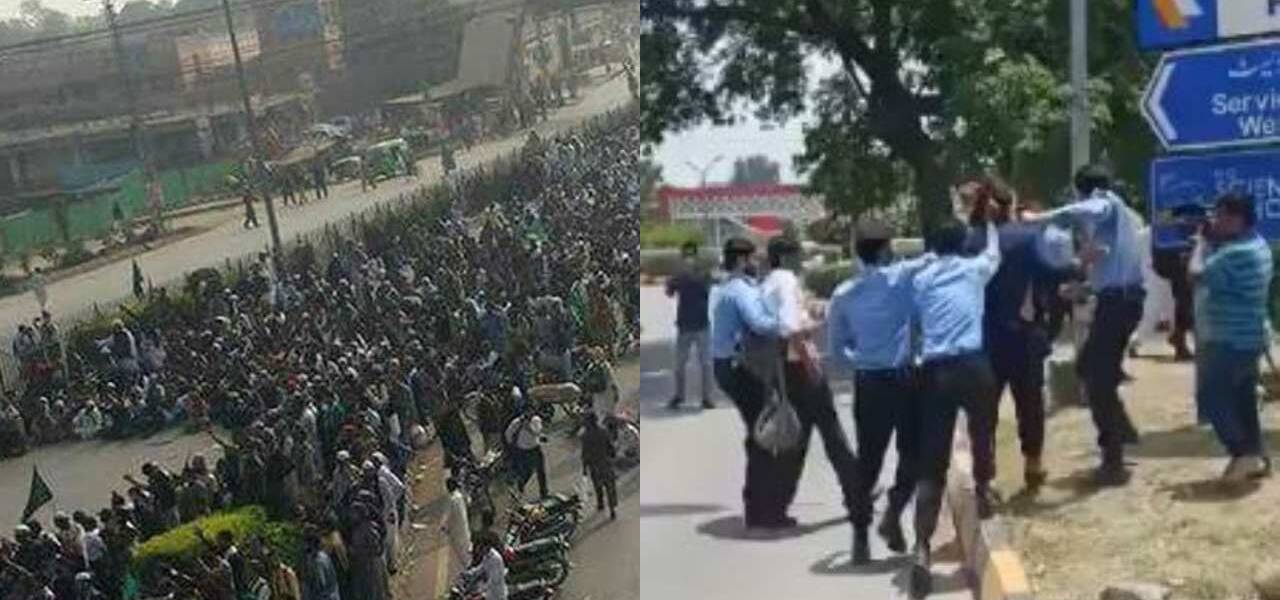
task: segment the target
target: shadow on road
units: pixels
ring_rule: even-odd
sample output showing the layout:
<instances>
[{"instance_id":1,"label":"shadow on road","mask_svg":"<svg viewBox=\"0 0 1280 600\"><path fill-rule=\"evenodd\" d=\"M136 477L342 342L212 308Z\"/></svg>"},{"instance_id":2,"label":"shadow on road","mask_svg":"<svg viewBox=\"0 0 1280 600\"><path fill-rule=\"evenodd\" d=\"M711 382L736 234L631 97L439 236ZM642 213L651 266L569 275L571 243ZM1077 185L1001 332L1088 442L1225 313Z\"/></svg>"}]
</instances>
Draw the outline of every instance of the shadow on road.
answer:
<instances>
[{"instance_id":1,"label":"shadow on road","mask_svg":"<svg viewBox=\"0 0 1280 600\"><path fill-rule=\"evenodd\" d=\"M812 565L809 571L816 575L863 575L888 574L906 568L910 563L909 557L902 555L897 555L874 560L870 564L858 566L852 563L850 553L845 551L830 554Z\"/></svg>"},{"instance_id":2,"label":"shadow on road","mask_svg":"<svg viewBox=\"0 0 1280 600\"><path fill-rule=\"evenodd\" d=\"M1225 455L1210 429L1190 425L1185 427L1160 431L1146 431L1141 434L1140 444L1129 451L1132 456L1147 458L1213 458ZM1264 446L1274 447L1280 443L1280 430L1264 431Z\"/></svg>"},{"instance_id":3,"label":"shadow on road","mask_svg":"<svg viewBox=\"0 0 1280 600\"><path fill-rule=\"evenodd\" d=\"M973 588L969 584L970 576L964 567L956 567L950 573L940 574L936 571L936 563L932 578L932 595L940 595L965 591ZM893 584L904 596L909 593L910 577L908 569L903 569L896 574L893 580Z\"/></svg>"},{"instance_id":4,"label":"shadow on road","mask_svg":"<svg viewBox=\"0 0 1280 600\"><path fill-rule=\"evenodd\" d=\"M642 504L639 510L640 518L657 517L682 516L697 514L718 513L729 509L723 505L713 504Z\"/></svg>"},{"instance_id":5,"label":"shadow on road","mask_svg":"<svg viewBox=\"0 0 1280 600\"><path fill-rule=\"evenodd\" d=\"M1168 493L1175 502L1206 503L1235 501L1252 494L1260 489L1260 482L1252 481L1236 484L1228 484L1217 478L1163 485L1158 489L1162 493Z\"/></svg>"},{"instance_id":6,"label":"shadow on road","mask_svg":"<svg viewBox=\"0 0 1280 600\"><path fill-rule=\"evenodd\" d=\"M726 515L700 524L696 530L701 534L722 539L765 542L800 538L832 526L843 524L848 522L846 517L838 517L810 524L802 524L793 528L772 531L762 530L748 530L741 515Z\"/></svg>"}]
</instances>

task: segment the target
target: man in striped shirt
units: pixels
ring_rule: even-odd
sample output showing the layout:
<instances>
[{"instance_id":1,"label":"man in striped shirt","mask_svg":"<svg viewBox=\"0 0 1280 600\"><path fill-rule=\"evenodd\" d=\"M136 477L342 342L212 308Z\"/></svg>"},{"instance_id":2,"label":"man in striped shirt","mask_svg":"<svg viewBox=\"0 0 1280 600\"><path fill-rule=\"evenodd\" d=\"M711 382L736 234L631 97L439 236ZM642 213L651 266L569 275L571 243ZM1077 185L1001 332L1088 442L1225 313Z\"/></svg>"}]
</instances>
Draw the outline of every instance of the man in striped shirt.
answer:
<instances>
[{"instance_id":1,"label":"man in striped shirt","mask_svg":"<svg viewBox=\"0 0 1280 600\"><path fill-rule=\"evenodd\" d=\"M1255 230L1256 220L1254 200L1248 196L1232 193L1219 198L1205 236L1198 236L1188 269L1196 285L1197 367L1196 397L1201 414L1206 415L1231 458L1222 477L1232 483L1264 476L1270 471L1270 463L1264 453L1256 393L1259 375L1259 360L1269 343L1267 316L1268 291L1273 272L1272 254L1267 243Z\"/></svg>"}]
</instances>

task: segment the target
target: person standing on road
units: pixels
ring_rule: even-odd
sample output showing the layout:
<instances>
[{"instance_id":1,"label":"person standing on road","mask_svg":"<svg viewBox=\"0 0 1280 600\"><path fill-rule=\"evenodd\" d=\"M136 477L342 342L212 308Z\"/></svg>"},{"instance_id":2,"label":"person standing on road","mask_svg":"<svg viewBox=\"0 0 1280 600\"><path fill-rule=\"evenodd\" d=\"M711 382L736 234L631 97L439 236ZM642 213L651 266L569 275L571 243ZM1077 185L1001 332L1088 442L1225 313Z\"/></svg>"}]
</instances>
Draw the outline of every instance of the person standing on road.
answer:
<instances>
[{"instance_id":1,"label":"person standing on road","mask_svg":"<svg viewBox=\"0 0 1280 600\"><path fill-rule=\"evenodd\" d=\"M711 284L710 272L698 264L698 243L691 241L682 246L683 269L666 283L666 293L668 297L677 297L677 317L676 363L674 369L676 391L667 408L675 410L683 403L686 389L686 368L692 347L697 346L696 358L700 374L700 396L704 410L715 408L710 396L712 372L709 347L709 325L708 302Z\"/></svg>"},{"instance_id":2,"label":"person standing on road","mask_svg":"<svg viewBox=\"0 0 1280 600\"><path fill-rule=\"evenodd\" d=\"M1231 457L1222 478L1230 484L1264 476L1270 472L1270 460L1266 457L1256 394L1259 377L1259 360L1269 343L1267 302L1273 271L1272 253L1268 244L1256 231L1255 203L1252 197L1232 193L1219 198L1207 231L1197 237L1188 272L1196 287L1197 324L1200 330L1197 336L1197 402Z\"/></svg>"},{"instance_id":3,"label":"person standing on road","mask_svg":"<svg viewBox=\"0 0 1280 600\"><path fill-rule=\"evenodd\" d=\"M855 389L854 421L858 452L858 473L851 511L855 533L852 554L854 565L865 565L871 561L868 531L873 519L873 493L891 437L895 438L897 461L894 486L889 490L887 507L877 531L892 552L906 552L906 542L901 526L901 515L915 491L918 454L921 393L919 375L913 364L912 335L912 282L915 274L933 258L929 254L919 259L892 264L891 229L881 222L866 220L858 225L856 249L861 265L860 275L841 284L833 294L828 313L828 340L834 362L852 369Z\"/></svg>"},{"instance_id":4,"label":"person standing on road","mask_svg":"<svg viewBox=\"0 0 1280 600\"><path fill-rule=\"evenodd\" d=\"M1098 300L1087 340L1078 354L1077 370L1085 386L1102 454L1102 462L1095 474L1096 483L1105 486L1126 485L1130 474L1124 462L1124 444L1136 443L1138 435L1120 399L1118 388L1122 381L1122 364L1131 337L1141 319L1146 293L1143 284L1142 250L1138 234L1141 225L1138 218L1111 189L1111 177L1102 167L1086 166L1075 175L1075 186L1081 200L1048 213L1027 217L1032 222L1067 222L1082 225L1090 241L1082 256L1084 264L1090 265L1090 283Z\"/></svg>"},{"instance_id":5,"label":"person standing on road","mask_svg":"<svg viewBox=\"0 0 1280 600\"><path fill-rule=\"evenodd\" d=\"M245 211L245 216L243 224L243 229L251 229L260 227L254 206L254 198L252 193L246 190L243 194L242 199Z\"/></svg>"},{"instance_id":6,"label":"person standing on road","mask_svg":"<svg viewBox=\"0 0 1280 600\"><path fill-rule=\"evenodd\" d=\"M920 472L916 492L915 547L910 580L912 598L923 598L932 591L930 541L937 526L951 456L952 442L958 410L964 408L973 450L975 488L979 517L988 519L992 512L990 484L994 475L994 420L989 415L996 410L995 378L983 344L984 290L998 269L1001 260L999 236L993 224L987 222L985 250L971 258L962 255L968 229L959 222L941 227L929 236L927 247L938 256L919 272L912 283L914 308L920 321L924 399L920 419Z\"/></svg>"},{"instance_id":7,"label":"person standing on road","mask_svg":"<svg viewBox=\"0 0 1280 600\"><path fill-rule=\"evenodd\" d=\"M607 502L611 521L616 519L617 496L616 473L614 467L614 447L609 434L598 420L589 416L585 421L585 425L581 441L582 445L582 459L584 472L591 480L596 498L597 511L603 511Z\"/></svg>"},{"instance_id":8,"label":"person standing on road","mask_svg":"<svg viewBox=\"0 0 1280 600\"><path fill-rule=\"evenodd\" d=\"M504 434L507 443L515 449L514 461L516 472L516 482L519 493L523 495L525 487L532 476L536 475L541 498L549 496L545 456L542 447L546 440L543 430L543 423L533 406L526 406L524 414L514 419L508 426Z\"/></svg>"},{"instance_id":9,"label":"person standing on road","mask_svg":"<svg viewBox=\"0 0 1280 600\"><path fill-rule=\"evenodd\" d=\"M312 180L317 200L326 199L329 194L327 183L327 178L326 169L323 161L318 159L312 164L311 171Z\"/></svg>"},{"instance_id":10,"label":"person standing on road","mask_svg":"<svg viewBox=\"0 0 1280 600\"><path fill-rule=\"evenodd\" d=\"M441 532L448 539L451 553L450 581L463 570L469 567L472 554L472 544L470 524L468 516L467 501L460 484L457 479L450 477L446 480L446 488L448 492L448 506L444 520L441 526Z\"/></svg>"},{"instance_id":11,"label":"person standing on road","mask_svg":"<svg viewBox=\"0 0 1280 600\"><path fill-rule=\"evenodd\" d=\"M802 427L797 451L785 453L785 500L793 498L802 473L810 435L816 426L822 439L825 453L836 475L851 521L855 511L854 500L857 495L857 461L836 415L832 394L824 375L819 354L813 342L813 335L816 325L806 313L806 302L798 273L803 258L800 243L783 235L770 240L767 250L770 271L761 285L766 304L778 319L780 337L786 340L782 350L783 372L787 400L793 404Z\"/></svg>"},{"instance_id":12,"label":"person standing on road","mask_svg":"<svg viewBox=\"0 0 1280 600\"><path fill-rule=\"evenodd\" d=\"M35 268L31 277L30 284L34 296L42 311L47 310L48 300L47 280L42 268Z\"/></svg>"},{"instance_id":13,"label":"person standing on road","mask_svg":"<svg viewBox=\"0 0 1280 600\"><path fill-rule=\"evenodd\" d=\"M794 526L796 521L786 515L786 508L781 502L780 462L753 439L752 430L765 405L766 391L764 384L738 356L741 343L749 333L776 338L779 331L778 320L767 309L759 287L753 282L755 246L749 240L734 238L726 242L723 249L723 266L731 278L721 286L712 309L711 346L714 373L717 383L738 409L746 430L744 444L746 455L746 471L743 491L744 515L747 527L779 529Z\"/></svg>"}]
</instances>

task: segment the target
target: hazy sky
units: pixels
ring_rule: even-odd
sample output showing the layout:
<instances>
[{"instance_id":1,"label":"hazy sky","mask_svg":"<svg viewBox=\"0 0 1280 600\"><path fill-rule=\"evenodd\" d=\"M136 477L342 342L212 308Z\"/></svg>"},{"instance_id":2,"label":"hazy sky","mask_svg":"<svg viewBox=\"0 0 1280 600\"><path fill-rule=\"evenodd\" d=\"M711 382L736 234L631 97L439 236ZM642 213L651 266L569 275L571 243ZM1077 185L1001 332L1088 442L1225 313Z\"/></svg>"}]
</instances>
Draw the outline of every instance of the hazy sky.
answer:
<instances>
[{"instance_id":1,"label":"hazy sky","mask_svg":"<svg viewBox=\"0 0 1280 600\"><path fill-rule=\"evenodd\" d=\"M42 0L43 4L48 7L72 15L86 15L101 11L102 4L100 0ZM0 18L10 18L18 15L21 0L0 0ZM117 2L119 6L125 2Z\"/></svg>"},{"instance_id":2,"label":"hazy sky","mask_svg":"<svg viewBox=\"0 0 1280 600\"><path fill-rule=\"evenodd\" d=\"M663 180L670 184L681 186L697 186L700 182L700 170L721 155L725 157L708 171L707 183L724 182L732 176L734 159L757 154L765 155L782 166L781 177L783 182L794 183L800 180L793 167L792 158L803 151L803 127L808 119L803 117L787 121L783 126L772 125L764 129L757 120L750 119L731 127L718 127L704 126L676 135L668 135L656 150L655 159L662 167ZM839 68L837 63L827 60L820 56L813 56L806 62L813 80L832 73ZM696 169L687 163L696 165Z\"/></svg>"}]
</instances>

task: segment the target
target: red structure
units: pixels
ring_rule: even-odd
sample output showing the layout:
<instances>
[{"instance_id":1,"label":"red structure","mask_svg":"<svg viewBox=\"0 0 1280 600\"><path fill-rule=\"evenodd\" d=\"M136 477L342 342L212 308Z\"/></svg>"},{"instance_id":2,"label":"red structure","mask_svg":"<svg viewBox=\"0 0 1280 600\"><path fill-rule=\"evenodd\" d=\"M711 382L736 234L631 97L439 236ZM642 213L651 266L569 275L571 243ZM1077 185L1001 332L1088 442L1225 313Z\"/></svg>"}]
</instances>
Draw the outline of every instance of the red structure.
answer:
<instances>
[{"instance_id":1,"label":"red structure","mask_svg":"<svg viewBox=\"0 0 1280 600\"><path fill-rule=\"evenodd\" d=\"M820 197L806 194L801 186L780 184L751 184L747 185L720 185L695 188L662 187L657 192L660 216L669 221L700 220L728 218L739 219L758 231L766 234L780 232L786 220L807 222L824 217L825 210Z\"/></svg>"}]
</instances>

